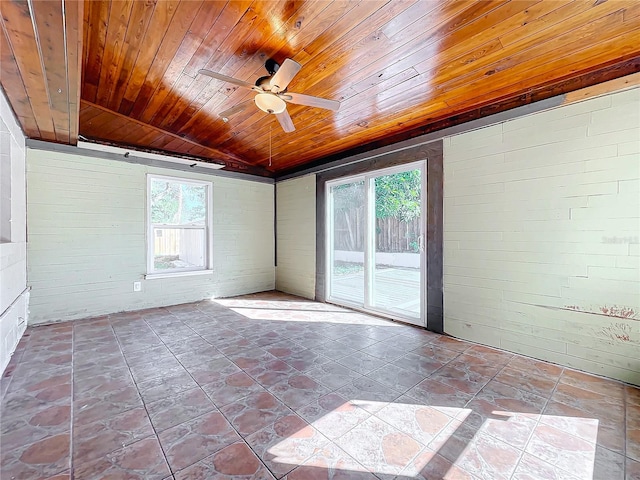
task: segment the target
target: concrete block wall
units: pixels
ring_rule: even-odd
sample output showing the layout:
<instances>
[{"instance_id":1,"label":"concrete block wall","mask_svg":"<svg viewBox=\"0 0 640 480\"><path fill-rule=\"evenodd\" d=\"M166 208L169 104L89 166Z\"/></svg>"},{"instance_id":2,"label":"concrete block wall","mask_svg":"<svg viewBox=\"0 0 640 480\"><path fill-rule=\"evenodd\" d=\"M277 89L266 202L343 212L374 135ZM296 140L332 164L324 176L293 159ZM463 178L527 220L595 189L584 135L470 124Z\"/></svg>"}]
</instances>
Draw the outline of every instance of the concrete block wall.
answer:
<instances>
[{"instance_id":1,"label":"concrete block wall","mask_svg":"<svg viewBox=\"0 0 640 480\"><path fill-rule=\"evenodd\" d=\"M2 213L10 218L10 233L3 231L0 243L0 373L4 370L26 327L28 308L28 295L25 291L26 287L26 198L25 175L25 138L2 91L0 91L0 161L3 167L0 181Z\"/></svg>"},{"instance_id":2,"label":"concrete block wall","mask_svg":"<svg viewBox=\"0 0 640 480\"><path fill-rule=\"evenodd\" d=\"M640 385L640 88L636 88L575 103L445 139L444 172L444 263L445 331L455 336Z\"/></svg>"},{"instance_id":3,"label":"concrete block wall","mask_svg":"<svg viewBox=\"0 0 640 480\"><path fill-rule=\"evenodd\" d=\"M315 297L316 237L316 183L315 174L295 179L276 184L277 238L277 247L276 288L281 291L312 299Z\"/></svg>"},{"instance_id":4,"label":"concrete block wall","mask_svg":"<svg viewBox=\"0 0 640 480\"><path fill-rule=\"evenodd\" d=\"M27 149L28 206L28 281L31 288L31 321L37 323L70 320L115 312L191 302L207 298L230 296L273 289L275 285L273 185L242 180L170 170L41 150ZM146 173L213 181L213 273L207 275L146 279ZM142 281L142 292L133 292L133 281Z\"/></svg>"}]
</instances>

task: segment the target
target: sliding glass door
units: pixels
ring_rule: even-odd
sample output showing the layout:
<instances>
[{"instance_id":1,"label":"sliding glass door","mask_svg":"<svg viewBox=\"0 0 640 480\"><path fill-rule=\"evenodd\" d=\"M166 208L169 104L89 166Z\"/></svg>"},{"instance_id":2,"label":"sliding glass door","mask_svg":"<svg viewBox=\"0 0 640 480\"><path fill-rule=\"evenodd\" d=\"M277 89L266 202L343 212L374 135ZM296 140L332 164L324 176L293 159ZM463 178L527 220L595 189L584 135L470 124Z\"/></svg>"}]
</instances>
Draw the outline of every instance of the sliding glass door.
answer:
<instances>
[{"instance_id":1,"label":"sliding glass door","mask_svg":"<svg viewBox=\"0 0 640 480\"><path fill-rule=\"evenodd\" d=\"M359 308L420 325L425 325L424 317L425 293L424 217L426 193L425 162L419 162L337 180L327 183L327 256L328 300L338 304Z\"/></svg>"}]
</instances>

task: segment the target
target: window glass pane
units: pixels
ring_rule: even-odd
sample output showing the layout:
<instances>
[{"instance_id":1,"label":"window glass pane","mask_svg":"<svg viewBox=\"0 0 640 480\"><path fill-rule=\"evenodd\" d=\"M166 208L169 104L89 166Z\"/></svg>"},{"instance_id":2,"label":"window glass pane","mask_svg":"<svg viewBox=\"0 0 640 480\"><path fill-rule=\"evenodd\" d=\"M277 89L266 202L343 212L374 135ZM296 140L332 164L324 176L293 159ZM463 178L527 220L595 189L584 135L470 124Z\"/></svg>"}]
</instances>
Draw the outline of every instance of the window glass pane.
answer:
<instances>
[{"instance_id":1,"label":"window glass pane","mask_svg":"<svg viewBox=\"0 0 640 480\"><path fill-rule=\"evenodd\" d=\"M370 306L389 312L396 312L408 317L420 319L421 305L420 285L421 281L421 226L422 222L421 199L422 181L420 169L379 176L374 179L375 191L375 245Z\"/></svg>"},{"instance_id":2,"label":"window glass pane","mask_svg":"<svg viewBox=\"0 0 640 480\"><path fill-rule=\"evenodd\" d=\"M206 263L206 237L204 228L165 228L157 227L153 229L154 251L154 270L159 271L168 271L178 269L191 269L204 268Z\"/></svg>"},{"instance_id":3,"label":"window glass pane","mask_svg":"<svg viewBox=\"0 0 640 480\"><path fill-rule=\"evenodd\" d=\"M332 216L333 230L332 235L333 261L331 277L330 294L332 298L341 299L353 304L360 305L364 304L364 273L365 223L366 210L365 205L365 187L364 180L331 187L330 192L333 199L333 209Z\"/></svg>"},{"instance_id":4,"label":"window glass pane","mask_svg":"<svg viewBox=\"0 0 640 480\"><path fill-rule=\"evenodd\" d=\"M155 224L184 225L206 225L206 186L159 179L151 179L151 222Z\"/></svg>"}]
</instances>

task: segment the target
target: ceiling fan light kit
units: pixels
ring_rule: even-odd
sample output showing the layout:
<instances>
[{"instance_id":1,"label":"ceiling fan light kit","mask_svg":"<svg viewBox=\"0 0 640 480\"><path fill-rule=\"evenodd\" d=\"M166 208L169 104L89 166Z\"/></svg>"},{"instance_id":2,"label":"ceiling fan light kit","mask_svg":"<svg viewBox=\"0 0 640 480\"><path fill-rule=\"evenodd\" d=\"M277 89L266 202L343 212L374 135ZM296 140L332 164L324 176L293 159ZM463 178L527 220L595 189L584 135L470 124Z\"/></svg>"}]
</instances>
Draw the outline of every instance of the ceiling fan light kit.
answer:
<instances>
[{"instance_id":1,"label":"ceiling fan light kit","mask_svg":"<svg viewBox=\"0 0 640 480\"><path fill-rule=\"evenodd\" d=\"M258 93L254 99L256 106L263 111L270 114L279 114L286 110L286 104L284 100L276 95L271 93Z\"/></svg>"},{"instance_id":2,"label":"ceiling fan light kit","mask_svg":"<svg viewBox=\"0 0 640 480\"><path fill-rule=\"evenodd\" d=\"M285 132L293 132L295 128L286 107L286 103L296 104L337 111L340 105L338 101L291 92L287 92L287 87L291 81L300 70L301 65L290 59L286 59L280 66L272 60L267 60L265 67L270 75L258 79L254 84L205 69L199 70L199 73L207 76L252 90L257 93L254 99L255 105L261 110L269 114L274 114ZM218 114L224 122L229 122L229 116L243 110L249 102L244 102Z\"/></svg>"}]
</instances>

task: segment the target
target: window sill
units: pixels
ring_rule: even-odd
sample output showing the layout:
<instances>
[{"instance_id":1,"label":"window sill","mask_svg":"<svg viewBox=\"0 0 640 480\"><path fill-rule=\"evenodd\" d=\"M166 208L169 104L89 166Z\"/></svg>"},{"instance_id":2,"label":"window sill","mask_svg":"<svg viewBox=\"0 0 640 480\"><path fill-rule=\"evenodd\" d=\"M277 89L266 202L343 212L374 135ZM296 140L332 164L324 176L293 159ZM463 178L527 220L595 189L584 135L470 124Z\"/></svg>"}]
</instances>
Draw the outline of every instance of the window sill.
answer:
<instances>
[{"instance_id":1,"label":"window sill","mask_svg":"<svg viewBox=\"0 0 640 480\"><path fill-rule=\"evenodd\" d=\"M210 270L201 270L187 271L160 273L147 274L143 277L148 280L157 279L167 278L182 277L190 276L207 275L213 274L213 270L209 269Z\"/></svg>"}]
</instances>

